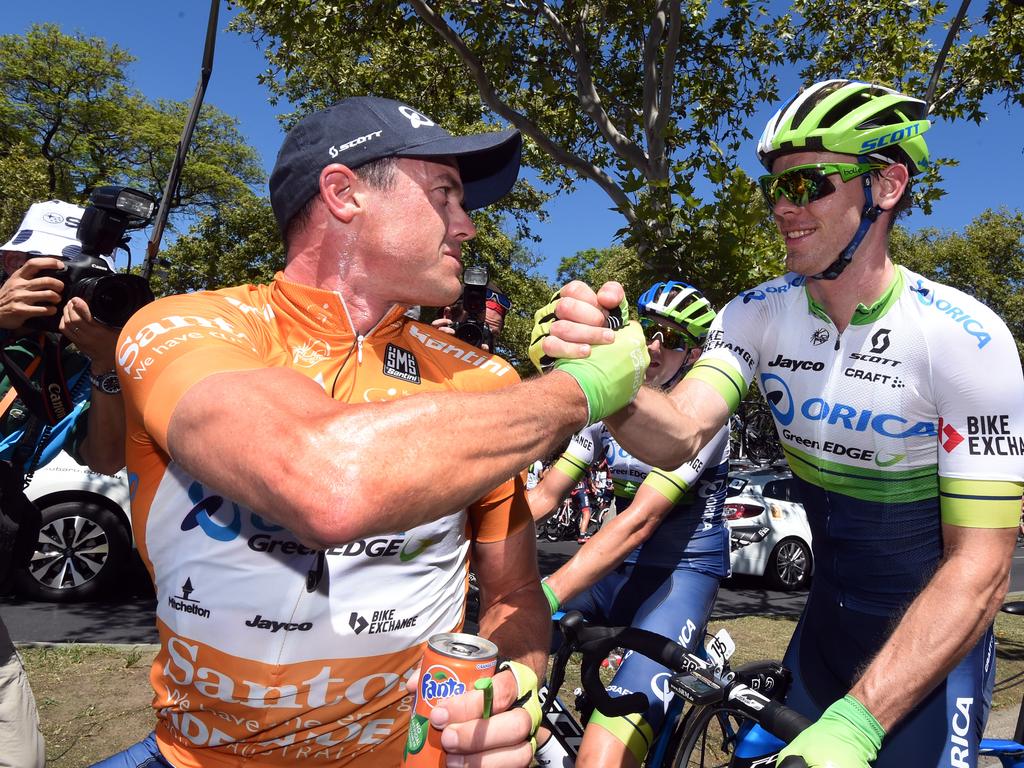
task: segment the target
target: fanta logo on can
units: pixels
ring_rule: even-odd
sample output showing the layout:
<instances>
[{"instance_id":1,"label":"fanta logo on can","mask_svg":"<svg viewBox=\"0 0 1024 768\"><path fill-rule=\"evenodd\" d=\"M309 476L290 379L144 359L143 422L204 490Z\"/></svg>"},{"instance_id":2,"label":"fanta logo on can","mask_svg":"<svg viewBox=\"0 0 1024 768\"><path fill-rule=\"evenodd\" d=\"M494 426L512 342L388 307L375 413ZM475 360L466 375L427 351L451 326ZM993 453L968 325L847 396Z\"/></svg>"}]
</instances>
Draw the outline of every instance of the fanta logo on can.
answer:
<instances>
[{"instance_id":1,"label":"fanta logo on can","mask_svg":"<svg viewBox=\"0 0 1024 768\"><path fill-rule=\"evenodd\" d=\"M466 692L466 686L450 668L440 665L432 665L421 677L419 696L420 700L432 708L436 701Z\"/></svg>"}]
</instances>

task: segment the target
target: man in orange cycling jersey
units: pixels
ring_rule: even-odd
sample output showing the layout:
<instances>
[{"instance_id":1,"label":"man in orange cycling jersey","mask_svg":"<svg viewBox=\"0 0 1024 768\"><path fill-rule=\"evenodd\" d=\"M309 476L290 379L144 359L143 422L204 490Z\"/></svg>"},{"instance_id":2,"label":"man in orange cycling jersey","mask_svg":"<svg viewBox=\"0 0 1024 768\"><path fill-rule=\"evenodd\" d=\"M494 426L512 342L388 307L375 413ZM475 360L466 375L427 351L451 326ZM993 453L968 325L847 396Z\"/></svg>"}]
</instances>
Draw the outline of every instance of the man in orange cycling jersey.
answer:
<instances>
[{"instance_id":1,"label":"man in orange cycling jersey","mask_svg":"<svg viewBox=\"0 0 1024 768\"><path fill-rule=\"evenodd\" d=\"M610 355L587 368L566 367L522 385L508 363L404 315L410 305L445 306L460 295L461 247L476 231L465 210L489 205L509 191L518 173L521 139L515 130L455 138L411 106L382 98L350 98L300 120L285 139L270 180L271 203L288 248L286 267L271 283L159 299L132 318L120 339L119 365L126 398L133 523L138 547L156 584L161 648L151 672L158 723L152 736L100 765L223 768L245 764L395 766L401 761L413 698L407 688L429 636L462 628L470 559L480 581L479 631L515 662L494 677L493 716L482 721L483 693L474 691L434 707L431 717L452 765L481 757L487 765L528 766L538 711L532 675L545 669L549 619L537 574L533 527L519 471L574 431L631 401L643 376L642 336L635 323L608 333ZM501 432L500 444L483 438Z\"/></svg>"}]
</instances>

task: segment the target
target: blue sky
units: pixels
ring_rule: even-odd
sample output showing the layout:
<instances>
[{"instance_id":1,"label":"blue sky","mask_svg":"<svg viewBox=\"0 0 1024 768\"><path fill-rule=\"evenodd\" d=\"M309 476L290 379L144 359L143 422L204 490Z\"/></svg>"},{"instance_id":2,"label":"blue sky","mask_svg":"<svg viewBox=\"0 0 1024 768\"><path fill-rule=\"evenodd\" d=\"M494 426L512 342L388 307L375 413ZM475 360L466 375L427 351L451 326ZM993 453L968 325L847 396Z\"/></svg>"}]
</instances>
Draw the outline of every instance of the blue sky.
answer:
<instances>
[{"instance_id":1,"label":"blue sky","mask_svg":"<svg viewBox=\"0 0 1024 768\"><path fill-rule=\"evenodd\" d=\"M166 0L161 3L108 0L98 3L84 3L79 0L49 0L44 4L7 2L0 18L0 34L22 34L33 22L56 22L66 33L78 31L91 36L99 36L128 50L137 59L128 72L134 84L146 97L191 100L198 79L209 4L206 0ZM939 201L929 217L916 210L904 224L913 229L929 226L958 231L984 210L1002 205L1020 209L1019 186L1024 177L1024 140L1020 131L1022 115L991 104L989 120L976 127L973 123L937 123L927 136L934 155L959 157L960 166L945 171L946 197ZM269 171L283 135L264 90L255 79L266 64L252 41L239 35L223 32L218 36L215 62L205 101L238 118L242 134L259 152ZM531 247L545 259L540 271L552 278L560 259L582 249L607 247L623 222L604 193L592 183L581 183L574 194L559 198L549 205L550 218L534 227L542 241ZM740 164L751 176L761 172L751 148ZM773 110L768 107L752 121L755 137ZM222 3L219 27L224 29L231 14ZM144 255L143 247L135 251L136 261Z\"/></svg>"}]
</instances>

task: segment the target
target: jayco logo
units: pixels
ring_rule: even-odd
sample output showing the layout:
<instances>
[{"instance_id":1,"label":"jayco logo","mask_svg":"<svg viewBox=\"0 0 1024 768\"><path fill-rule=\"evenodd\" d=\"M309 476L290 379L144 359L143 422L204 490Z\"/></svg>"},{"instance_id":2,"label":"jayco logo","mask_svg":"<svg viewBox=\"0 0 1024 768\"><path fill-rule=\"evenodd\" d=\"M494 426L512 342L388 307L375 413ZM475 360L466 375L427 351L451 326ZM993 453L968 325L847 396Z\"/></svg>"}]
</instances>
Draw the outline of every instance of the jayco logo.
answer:
<instances>
[{"instance_id":1,"label":"jayco logo","mask_svg":"<svg viewBox=\"0 0 1024 768\"><path fill-rule=\"evenodd\" d=\"M768 367L778 367L795 371L801 370L820 371L824 370L824 363L819 361L812 361L787 358L780 353L775 360L768 362Z\"/></svg>"},{"instance_id":2,"label":"jayco logo","mask_svg":"<svg viewBox=\"0 0 1024 768\"><path fill-rule=\"evenodd\" d=\"M256 614L253 618L245 622L246 626L259 629L268 630L273 633L283 630L287 632L294 631L306 632L311 630L313 626L312 622L303 622L299 623L289 622L282 622L265 618L260 614Z\"/></svg>"},{"instance_id":3,"label":"jayco logo","mask_svg":"<svg viewBox=\"0 0 1024 768\"><path fill-rule=\"evenodd\" d=\"M434 122L425 116L408 106L404 105L399 107L399 111L410 123L414 129L426 126L435 126Z\"/></svg>"}]
</instances>

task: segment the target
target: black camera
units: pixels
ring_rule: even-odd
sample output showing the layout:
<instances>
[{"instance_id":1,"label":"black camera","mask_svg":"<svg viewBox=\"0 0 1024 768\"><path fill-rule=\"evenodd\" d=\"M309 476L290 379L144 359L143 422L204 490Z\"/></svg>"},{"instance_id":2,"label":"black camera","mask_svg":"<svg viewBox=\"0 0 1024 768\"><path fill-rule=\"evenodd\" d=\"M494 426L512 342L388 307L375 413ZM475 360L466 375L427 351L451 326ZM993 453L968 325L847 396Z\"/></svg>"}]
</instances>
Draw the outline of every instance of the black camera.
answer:
<instances>
[{"instance_id":1,"label":"black camera","mask_svg":"<svg viewBox=\"0 0 1024 768\"><path fill-rule=\"evenodd\" d=\"M472 345L480 348L487 347L489 351L494 351L494 339L491 329L485 324L486 308L486 291L488 280L488 273L485 266L469 266L464 271L463 279L464 287L461 302L466 315L465 319L458 323L454 327L456 337Z\"/></svg>"},{"instance_id":2,"label":"black camera","mask_svg":"<svg viewBox=\"0 0 1024 768\"><path fill-rule=\"evenodd\" d=\"M95 321L117 328L122 327L135 312L155 298L147 280L141 276L114 272L101 256L110 256L116 247L127 248L126 230L145 226L151 219L156 207L155 198L143 192L120 186L105 186L94 189L77 230L77 237L82 245L81 253L63 256L65 269L57 271L45 271L39 273L60 280L64 285L55 315L29 320L27 325L46 331L58 331L62 310L71 298L79 297L85 300Z\"/></svg>"}]
</instances>

